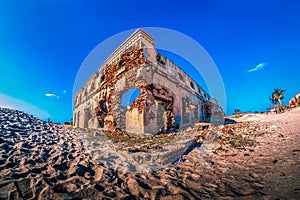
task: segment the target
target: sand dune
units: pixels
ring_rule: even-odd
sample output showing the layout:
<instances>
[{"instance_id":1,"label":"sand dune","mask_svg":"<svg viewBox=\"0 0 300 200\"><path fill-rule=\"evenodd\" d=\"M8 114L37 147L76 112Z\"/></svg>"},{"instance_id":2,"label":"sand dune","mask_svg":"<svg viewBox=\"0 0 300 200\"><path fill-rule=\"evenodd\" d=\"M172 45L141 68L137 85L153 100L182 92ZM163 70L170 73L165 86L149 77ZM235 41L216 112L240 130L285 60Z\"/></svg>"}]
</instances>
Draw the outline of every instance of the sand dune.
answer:
<instances>
[{"instance_id":1,"label":"sand dune","mask_svg":"<svg viewBox=\"0 0 300 200\"><path fill-rule=\"evenodd\" d=\"M83 131L65 126L48 123L16 110L0 108L0 199L281 199L299 199L300 186L300 148L299 144L300 138L300 108L273 117L265 115L253 115L250 120L245 117L238 124L227 125L218 131L220 138L216 143L204 142L200 148L196 148L183 157L182 163L164 165L160 170L141 173L120 172L93 156L82 139ZM189 131L197 131L193 129Z\"/></svg>"}]
</instances>

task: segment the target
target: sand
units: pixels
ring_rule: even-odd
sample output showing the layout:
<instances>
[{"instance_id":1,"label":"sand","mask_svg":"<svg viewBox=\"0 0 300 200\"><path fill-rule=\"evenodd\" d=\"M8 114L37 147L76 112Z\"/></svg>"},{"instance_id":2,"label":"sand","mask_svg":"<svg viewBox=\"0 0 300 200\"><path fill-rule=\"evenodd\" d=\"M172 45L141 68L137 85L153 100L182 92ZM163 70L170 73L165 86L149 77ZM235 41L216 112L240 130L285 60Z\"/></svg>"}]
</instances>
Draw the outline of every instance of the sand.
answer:
<instances>
[{"instance_id":1,"label":"sand","mask_svg":"<svg viewBox=\"0 0 300 200\"><path fill-rule=\"evenodd\" d=\"M200 148L196 147L175 164L168 164L157 170L141 173L123 172L93 156L82 138L84 130L74 129L68 126L58 125L45 122L25 113L15 110L0 108L0 199L300 199L300 108L296 108L285 113L276 115L255 114L236 118L237 124L227 125L215 133L221 138L215 142L205 142L210 140L206 139ZM114 162L120 163L117 157ZM107 151L102 154L109 154Z\"/></svg>"}]
</instances>

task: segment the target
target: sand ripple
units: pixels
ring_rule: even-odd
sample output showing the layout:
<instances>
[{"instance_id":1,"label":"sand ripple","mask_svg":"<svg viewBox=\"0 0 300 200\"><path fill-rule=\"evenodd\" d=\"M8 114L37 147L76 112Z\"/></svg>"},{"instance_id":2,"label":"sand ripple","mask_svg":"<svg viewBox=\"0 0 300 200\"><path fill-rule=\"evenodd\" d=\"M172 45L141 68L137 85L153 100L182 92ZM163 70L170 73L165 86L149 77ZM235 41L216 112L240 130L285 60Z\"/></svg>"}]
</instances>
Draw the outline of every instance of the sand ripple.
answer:
<instances>
[{"instance_id":1,"label":"sand ripple","mask_svg":"<svg viewBox=\"0 0 300 200\"><path fill-rule=\"evenodd\" d=\"M259 126L266 127L270 134L262 134L257 130L252 130L256 123L244 122L238 126L229 126L224 129L223 138L216 146L211 144L203 145L202 149L196 148L183 157L183 161L176 164L169 164L156 171L141 173L133 173L117 171L105 164L93 158L91 152L86 149L80 138L82 131L65 126L48 123L25 113L15 110L0 108L0 199L150 199L283 199L299 199L300 188L299 165L299 146L300 134L299 125L300 111L283 114L285 121L280 121L279 115L275 118L282 123L274 122L271 118L266 121L260 119ZM253 135L241 133L241 129L255 133L255 143L243 143L244 146L232 147L222 143L242 142L248 141ZM111 155L107 158L119 163L122 162ZM237 138L244 138L238 141Z\"/></svg>"}]
</instances>

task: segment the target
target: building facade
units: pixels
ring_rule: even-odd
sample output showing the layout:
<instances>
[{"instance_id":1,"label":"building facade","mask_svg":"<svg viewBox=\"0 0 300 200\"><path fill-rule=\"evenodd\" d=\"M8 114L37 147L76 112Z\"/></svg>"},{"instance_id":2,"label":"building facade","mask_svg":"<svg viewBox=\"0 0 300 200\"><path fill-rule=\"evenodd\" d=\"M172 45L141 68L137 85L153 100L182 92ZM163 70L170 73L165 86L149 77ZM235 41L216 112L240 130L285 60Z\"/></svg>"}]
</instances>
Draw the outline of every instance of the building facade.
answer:
<instances>
[{"instance_id":1,"label":"building facade","mask_svg":"<svg viewBox=\"0 0 300 200\"><path fill-rule=\"evenodd\" d=\"M224 117L224 113L221 107L213 101L209 94L205 91L188 75L170 59L158 53L154 47L154 39L142 29L138 29L113 52L99 68L97 72L92 75L74 97L74 106L73 119L75 127L101 129L110 131L123 130L132 133L149 133L154 134L164 129L168 130L175 127L191 125L200 121L210 120L213 111L215 116ZM129 105L124 106L122 102L123 97L131 88L139 91L138 97Z\"/></svg>"}]
</instances>

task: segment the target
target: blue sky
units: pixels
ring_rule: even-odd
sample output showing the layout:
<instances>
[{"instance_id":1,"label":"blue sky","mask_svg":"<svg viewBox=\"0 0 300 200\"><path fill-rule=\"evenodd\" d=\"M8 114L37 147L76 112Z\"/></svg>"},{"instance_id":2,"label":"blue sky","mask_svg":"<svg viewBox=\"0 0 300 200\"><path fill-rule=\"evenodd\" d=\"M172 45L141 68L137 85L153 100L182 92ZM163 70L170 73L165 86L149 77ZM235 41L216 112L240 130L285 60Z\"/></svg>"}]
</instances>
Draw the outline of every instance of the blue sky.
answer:
<instances>
[{"instance_id":1,"label":"blue sky","mask_svg":"<svg viewBox=\"0 0 300 200\"><path fill-rule=\"evenodd\" d=\"M227 100L227 114L231 114L235 108L245 111L260 111L272 106L268 99L274 88L281 88L287 90L284 101L285 103L300 90L299 76L300 72L300 13L300 3L296 0L249 1L227 0L201 1L163 1L71 1L67 0L59 1L18 1L2 0L0 4L0 105L15 107L37 115L44 119L50 116L53 121L60 122L69 121L72 116L72 91L76 74L81 64L90 51L101 42L120 32L139 27L162 27L175 30L185 34L192 38L202 45L213 59L221 74L225 85Z\"/></svg>"}]
</instances>

